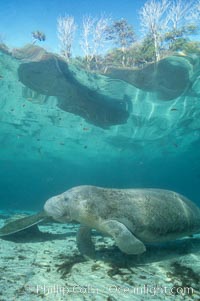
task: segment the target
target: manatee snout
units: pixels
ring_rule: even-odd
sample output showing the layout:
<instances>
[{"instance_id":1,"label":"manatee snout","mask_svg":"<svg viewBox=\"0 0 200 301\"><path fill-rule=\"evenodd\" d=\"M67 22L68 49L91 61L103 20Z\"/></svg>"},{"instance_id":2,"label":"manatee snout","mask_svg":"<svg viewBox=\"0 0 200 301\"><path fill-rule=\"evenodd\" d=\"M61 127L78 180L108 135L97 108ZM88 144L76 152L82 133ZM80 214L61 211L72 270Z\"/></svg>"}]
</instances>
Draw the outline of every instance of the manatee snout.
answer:
<instances>
[{"instance_id":1,"label":"manatee snout","mask_svg":"<svg viewBox=\"0 0 200 301\"><path fill-rule=\"evenodd\" d=\"M47 215L51 217L56 221L62 222L66 222L71 220L69 216L69 213L67 209L66 202L66 201L62 193L61 195L55 196L47 200L44 206L44 210Z\"/></svg>"}]
</instances>

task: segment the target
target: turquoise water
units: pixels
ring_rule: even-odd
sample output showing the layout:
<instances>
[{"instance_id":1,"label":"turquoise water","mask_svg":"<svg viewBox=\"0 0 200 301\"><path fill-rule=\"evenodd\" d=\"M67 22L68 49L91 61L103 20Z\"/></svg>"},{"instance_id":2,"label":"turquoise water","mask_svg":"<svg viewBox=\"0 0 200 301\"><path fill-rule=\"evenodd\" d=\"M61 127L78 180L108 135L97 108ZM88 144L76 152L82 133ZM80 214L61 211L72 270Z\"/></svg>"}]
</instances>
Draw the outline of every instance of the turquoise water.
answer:
<instances>
[{"instance_id":1,"label":"turquoise water","mask_svg":"<svg viewBox=\"0 0 200 301\"><path fill-rule=\"evenodd\" d=\"M86 184L109 187L127 188L144 187L164 188L176 191L185 195L199 204L199 186L200 178L199 171L200 159L199 154L200 134L199 125L198 66L190 76L192 83L188 82L188 86L180 96L168 101L161 99L157 91L146 91L135 87L121 80L104 75L97 75L72 66L75 77L74 90L80 90L80 95L73 97L70 105L62 110L62 104L66 102L67 92L61 103L58 96L50 96L44 101L45 95L34 91L18 80L18 70L20 65L30 65L2 52L0 57L1 67L1 110L0 114L1 122L1 169L0 196L2 208L29 209L40 209L45 200L51 196L62 192L74 186ZM88 94L90 103L85 106L83 113L73 108L74 100L81 99L82 94L85 100ZM124 118L115 120L112 116L116 116L116 108L128 114ZM96 99L106 109L102 112L94 106ZM37 89L42 82L42 78L38 77ZM125 103L122 108L117 106L119 102ZM72 109L76 114L67 112ZM106 107L110 101L112 106ZM167 74L163 80L168 80ZM126 102L128 98L128 107Z\"/></svg>"}]
</instances>

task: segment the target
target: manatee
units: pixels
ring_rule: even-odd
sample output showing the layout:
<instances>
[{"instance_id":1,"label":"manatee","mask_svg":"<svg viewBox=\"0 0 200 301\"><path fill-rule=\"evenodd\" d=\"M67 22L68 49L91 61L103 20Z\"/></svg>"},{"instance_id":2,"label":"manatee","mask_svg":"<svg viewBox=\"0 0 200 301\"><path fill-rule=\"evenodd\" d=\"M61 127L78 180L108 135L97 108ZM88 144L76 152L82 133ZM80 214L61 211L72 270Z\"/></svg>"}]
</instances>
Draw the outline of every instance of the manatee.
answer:
<instances>
[{"instance_id":1,"label":"manatee","mask_svg":"<svg viewBox=\"0 0 200 301\"><path fill-rule=\"evenodd\" d=\"M173 56L166 57L155 64L156 63L152 63L148 64L141 69L109 67L106 71L106 75L111 78L116 79L120 79L136 87L145 91L154 92L160 101L161 100L167 101L175 99L180 96L187 94L193 80L194 72L196 70L195 65L199 63L194 59L188 56L173 55Z\"/></svg>"},{"instance_id":2,"label":"manatee","mask_svg":"<svg viewBox=\"0 0 200 301\"><path fill-rule=\"evenodd\" d=\"M14 57L21 60L21 63L18 68L18 75L20 82L30 89L40 94L46 95L46 101L49 96L55 96L57 99L57 106L62 110L79 116L83 118L88 122L102 128L106 129L114 125L126 123L130 115L132 102L131 100L126 94L122 93L121 97L114 95L114 93L110 93L106 87L109 86L115 90L122 87L117 81L110 80L108 77L91 73L72 64L68 64L63 58L47 51L41 47L29 44L20 49L16 49L13 52Z\"/></svg>"},{"instance_id":3,"label":"manatee","mask_svg":"<svg viewBox=\"0 0 200 301\"><path fill-rule=\"evenodd\" d=\"M56 221L63 223L76 222L80 222L80 228L77 234L77 243L79 251L84 255L90 256L94 255L94 247L91 237L91 230L95 229L100 232L112 237L120 250L127 254L141 254L146 251L146 244L150 243L170 241L200 232L200 209L191 201L182 195L173 191L158 189L112 189L85 185L72 188L61 194L48 199L45 204L42 212L37 214L35 218L30 217L30 225L35 224L38 217L38 222L47 218L51 218ZM14 228L19 232L24 226L20 226L20 220L11 223L12 233ZM5 227L9 228L9 224L0 229L0 236L8 235L10 231L5 229ZM28 218L25 219L25 227L28 228Z\"/></svg>"}]
</instances>

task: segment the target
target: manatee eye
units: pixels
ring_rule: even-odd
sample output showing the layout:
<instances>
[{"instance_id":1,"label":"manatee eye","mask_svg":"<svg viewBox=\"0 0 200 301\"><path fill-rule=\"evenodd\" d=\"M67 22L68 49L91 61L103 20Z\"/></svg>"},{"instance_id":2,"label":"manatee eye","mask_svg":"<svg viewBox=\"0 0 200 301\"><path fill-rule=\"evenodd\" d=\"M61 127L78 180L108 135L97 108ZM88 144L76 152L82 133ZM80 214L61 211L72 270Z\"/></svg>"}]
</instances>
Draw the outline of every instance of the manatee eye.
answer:
<instances>
[{"instance_id":1,"label":"manatee eye","mask_svg":"<svg viewBox=\"0 0 200 301\"><path fill-rule=\"evenodd\" d=\"M69 200L69 198L68 197L64 197L64 202L68 202Z\"/></svg>"}]
</instances>

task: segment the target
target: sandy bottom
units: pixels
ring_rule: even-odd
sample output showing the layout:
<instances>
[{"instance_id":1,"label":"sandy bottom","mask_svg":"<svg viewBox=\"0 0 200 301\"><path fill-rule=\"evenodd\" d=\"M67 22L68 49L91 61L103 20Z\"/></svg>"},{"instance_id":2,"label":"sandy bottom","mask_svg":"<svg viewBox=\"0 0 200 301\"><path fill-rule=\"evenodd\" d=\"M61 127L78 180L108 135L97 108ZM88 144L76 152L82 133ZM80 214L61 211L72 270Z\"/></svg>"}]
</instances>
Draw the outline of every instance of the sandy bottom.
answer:
<instances>
[{"instance_id":1,"label":"sandy bottom","mask_svg":"<svg viewBox=\"0 0 200 301\"><path fill-rule=\"evenodd\" d=\"M139 256L126 256L115 247L111 238L103 237L95 231L93 237L96 247L96 260L87 260L79 254L76 244L76 232L79 225L70 225L53 223L39 224L39 229L42 233L38 231L37 226L31 230L0 239L0 301L33 301L48 300L52 301L77 300L101 300L105 301L144 300L200 300L200 235L165 244L147 246L147 252ZM0 212L0 226L4 225L5 219L14 213Z\"/></svg>"}]
</instances>

